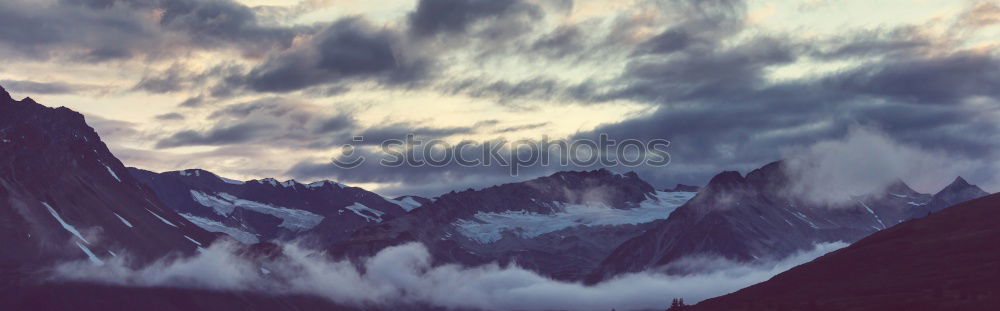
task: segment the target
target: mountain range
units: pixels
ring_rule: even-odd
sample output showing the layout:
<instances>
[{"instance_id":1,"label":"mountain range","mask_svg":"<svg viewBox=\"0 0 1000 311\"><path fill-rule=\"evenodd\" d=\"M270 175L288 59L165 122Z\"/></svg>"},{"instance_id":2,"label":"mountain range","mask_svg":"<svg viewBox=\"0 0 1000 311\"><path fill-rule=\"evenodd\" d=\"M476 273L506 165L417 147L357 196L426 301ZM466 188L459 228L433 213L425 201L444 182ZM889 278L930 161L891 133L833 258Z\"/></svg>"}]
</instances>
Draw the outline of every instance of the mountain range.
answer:
<instances>
[{"instance_id":1,"label":"mountain range","mask_svg":"<svg viewBox=\"0 0 1000 311\"><path fill-rule=\"evenodd\" d=\"M664 267L678 259L697 254L718 256L738 261L772 260L811 248L818 243L842 241L849 243L907 220L940 210L952 204L985 196L985 192L959 178L935 195L920 194L900 181L866 195L846 198L840 203L816 203L789 191L791 185L783 162L778 161L764 166L745 175L732 171L719 173L693 198L671 214L669 218L637 237L623 243L608 256L588 281L595 282L624 273Z\"/></svg>"},{"instance_id":2,"label":"mountain range","mask_svg":"<svg viewBox=\"0 0 1000 311\"><path fill-rule=\"evenodd\" d=\"M421 242L430 248L436 260L473 265L491 262L513 263L557 279L578 280L610 253L614 246L643 232L659 219L664 219L678 206L693 196L693 192L659 192L633 173L615 174L605 169L586 172L564 172L523 182L506 184L482 189L448 193L399 218L376 225L362 228L344 243L329 245L330 251L356 257L370 255L385 247L412 241Z\"/></svg>"},{"instance_id":3,"label":"mountain range","mask_svg":"<svg viewBox=\"0 0 1000 311\"><path fill-rule=\"evenodd\" d=\"M307 236L318 240L334 255L357 259L371 256L386 247L416 241L428 246L438 261L474 265L495 262L518 265L559 280L599 282L625 273L659 269L667 273L685 273L669 269L670 263L686 257L708 255L744 262L775 260L826 242L851 242L904 221L936 212L950 205L988 194L960 177L934 195L918 193L901 181L867 195L845 198L844 202L818 204L789 193L790 182L780 160L744 175L734 172L721 172L704 188L681 185L660 192L633 173L616 174L606 170L564 172L523 182L446 194L432 200L418 197L387 199L370 192L328 181L304 185L294 181L279 182L275 180L233 181L203 170L188 170L158 174L131 168L137 178L146 182L170 207L211 232L227 232L246 243ZM282 224L287 222L309 224L295 231Z\"/></svg>"},{"instance_id":4,"label":"mountain range","mask_svg":"<svg viewBox=\"0 0 1000 311\"><path fill-rule=\"evenodd\" d=\"M307 232L314 232L326 242L335 242L350 236L356 229L395 218L420 205L423 198L402 198L398 201L384 198L372 192L330 181L321 181L303 185L293 180L281 182L274 179L239 181L223 178L211 172L197 169L157 173L129 167L129 172L137 179L151 187L166 204L184 217L209 231L226 233L245 243L264 241L293 239Z\"/></svg>"},{"instance_id":5,"label":"mountain range","mask_svg":"<svg viewBox=\"0 0 1000 311\"><path fill-rule=\"evenodd\" d=\"M82 115L63 107L50 109L29 98L15 100L0 87L0 241L6 250L0 253L0 307L13 309L136 308L153 301L155 310L227 309L290 310L335 310L347 307L313 297L177 288L133 288L75 282L52 282L48 277L52 266L69 261L89 261L97 265L121 257L134 268L164 259L192 257L219 240L233 241L243 254L277 256L273 242L308 241L335 257L362 261L391 246L418 241L428 249L435 263L474 266L491 263L514 264L552 279L593 284L633 272L652 271L676 275L687 273L671 264L690 256L714 256L742 263L778 259L826 242L860 242L756 286L697 306L712 310L734 307L755 310L758 301L779 306L811 306L813 302L861 310L878 304L863 291L878 291L874 285L851 292L852 280L843 278L851 262L858 264L870 284L885 284L906 301L925 303L917 293L936 295L954 304L983 302L995 296L994 284L971 272L975 268L987 277L995 270L995 254L985 246L995 233L986 224L995 219L995 195L950 208L947 207L989 195L960 177L934 195L918 193L901 181L835 202L815 202L792 191L794 183L781 160L744 174L731 171L719 173L704 187L680 185L660 191L633 173L618 174L606 169L561 172L539 178L478 189L451 192L432 198L409 196L387 198L366 190L330 181L304 183L266 179L236 181L199 168L159 173L124 166L108 149ZM964 266L956 268L937 255L960 259ZM830 283L809 291L808 282L828 279Z\"/></svg>"}]
</instances>

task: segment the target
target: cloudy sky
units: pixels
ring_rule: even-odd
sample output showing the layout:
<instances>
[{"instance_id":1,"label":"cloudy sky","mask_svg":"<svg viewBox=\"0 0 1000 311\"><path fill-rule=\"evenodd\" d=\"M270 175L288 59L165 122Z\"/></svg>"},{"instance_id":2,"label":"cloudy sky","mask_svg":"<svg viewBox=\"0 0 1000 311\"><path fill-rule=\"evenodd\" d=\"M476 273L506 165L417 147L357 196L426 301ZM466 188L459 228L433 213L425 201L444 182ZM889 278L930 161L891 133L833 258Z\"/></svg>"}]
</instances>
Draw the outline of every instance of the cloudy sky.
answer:
<instances>
[{"instance_id":1,"label":"cloudy sky","mask_svg":"<svg viewBox=\"0 0 1000 311\"><path fill-rule=\"evenodd\" d=\"M666 168L630 167L659 188L679 182L701 184L723 169L747 171L823 141L846 140L860 127L896 147L944 157L955 169L934 171L944 183L960 173L973 182L995 187L1000 147L1000 3L996 1L930 0L704 0L363 0L5 0L0 3L0 84L16 97L29 96L48 106L66 106L83 113L125 164L156 171L201 167L231 178L330 179L367 187L388 195L411 193L431 195L457 188L474 187L531 177L561 169L557 167L534 168L515 178L502 169L456 167L387 168L369 165L353 170L338 169L328 163L352 137L399 138L408 133L451 141L505 139L584 138L607 132L612 138L669 139L673 163Z\"/></svg>"}]
</instances>

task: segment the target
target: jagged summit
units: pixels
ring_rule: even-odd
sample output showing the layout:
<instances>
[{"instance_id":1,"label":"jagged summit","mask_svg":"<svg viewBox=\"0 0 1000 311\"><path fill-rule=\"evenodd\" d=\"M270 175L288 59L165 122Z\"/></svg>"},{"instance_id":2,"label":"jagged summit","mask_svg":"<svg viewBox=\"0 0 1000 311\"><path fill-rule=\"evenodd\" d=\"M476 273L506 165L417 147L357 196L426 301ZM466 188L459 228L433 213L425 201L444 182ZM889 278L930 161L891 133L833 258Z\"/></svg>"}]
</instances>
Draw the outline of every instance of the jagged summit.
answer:
<instances>
[{"instance_id":1,"label":"jagged summit","mask_svg":"<svg viewBox=\"0 0 1000 311\"><path fill-rule=\"evenodd\" d=\"M942 199L948 201L947 203L953 204L972 199L988 195L988 193L979 187L968 182L959 175L954 181L935 194L935 198Z\"/></svg>"},{"instance_id":2,"label":"jagged summit","mask_svg":"<svg viewBox=\"0 0 1000 311\"><path fill-rule=\"evenodd\" d=\"M943 189L943 190L952 189L957 189L969 187L974 187L976 186L972 185L966 181L963 177L959 176L957 176L955 180Z\"/></svg>"},{"instance_id":3,"label":"jagged summit","mask_svg":"<svg viewBox=\"0 0 1000 311\"><path fill-rule=\"evenodd\" d=\"M989 195L988 193L977 186L970 184L963 178L959 176L950 184L934 195L932 201L918 209L914 211L914 217L924 216L925 214L939 211L949 206Z\"/></svg>"},{"instance_id":4,"label":"jagged summit","mask_svg":"<svg viewBox=\"0 0 1000 311\"><path fill-rule=\"evenodd\" d=\"M712 178L706 186L706 189L716 190L736 187L741 186L745 184L745 179L739 172L735 171L723 171Z\"/></svg>"},{"instance_id":5,"label":"jagged summit","mask_svg":"<svg viewBox=\"0 0 1000 311\"><path fill-rule=\"evenodd\" d=\"M727 189L731 190L735 188L744 188L763 189L771 187L782 186L786 183L788 179L783 169L783 161L775 161L749 172L745 176L736 171L724 171L714 176L705 187L706 190L718 191Z\"/></svg>"},{"instance_id":6,"label":"jagged summit","mask_svg":"<svg viewBox=\"0 0 1000 311\"><path fill-rule=\"evenodd\" d=\"M905 195L907 196L919 194L920 193L913 189L901 179L897 179L891 183L886 187L885 192L892 195Z\"/></svg>"}]
</instances>

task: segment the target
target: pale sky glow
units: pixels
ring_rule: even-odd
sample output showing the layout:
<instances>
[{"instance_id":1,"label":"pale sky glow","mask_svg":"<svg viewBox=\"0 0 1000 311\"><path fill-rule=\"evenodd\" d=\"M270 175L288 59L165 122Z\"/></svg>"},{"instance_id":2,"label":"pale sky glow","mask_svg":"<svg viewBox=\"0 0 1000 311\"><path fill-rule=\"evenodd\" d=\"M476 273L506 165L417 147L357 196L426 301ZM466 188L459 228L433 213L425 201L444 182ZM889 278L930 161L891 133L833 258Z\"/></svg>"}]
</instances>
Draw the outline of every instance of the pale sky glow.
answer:
<instances>
[{"instance_id":1,"label":"pale sky glow","mask_svg":"<svg viewBox=\"0 0 1000 311\"><path fill-rule=\"evenodd\" d=\"M354 135L400 128L430 132L448 141L582 136L605 131L638 138L660 137L672 140L678 149L675 171L645 171L642 177L659 182L705 182L711 171L754 168L780 156L783 149L843 135L850 125L879 127L901 141L926 148L953 150L959 158L995 149L993 143L975 141L1000 138L996 128L999 91L977 86L996 82L1000 12L997 1L914 0L610 1L584 0L363 0L81 0L53 1L14 0L0 6L0 17L19 16L31 20L13 32L0 30L0 84L18 98L29 96L48 106L65 106L84 113L116 154L128 165L156 171L203 168L231 178L334 179L395 195L412 191L429 194L464 178L481 185L510 179L506 177L456 177L456 171L443 171L440 179L394 176L365 178L337 171L304 172L303 165L328 160ZM972 83L905 89L910 75L952 70L932 77L965 77ZM966 176L983 184L996 182L983 176ZM795 88L794 96L767 98ZM228 130L242 128L255 131L245 135ZM962 125L962 117L979 123ZM925 123L936 112L935 124Z\"/></svg>"}]
</instances>

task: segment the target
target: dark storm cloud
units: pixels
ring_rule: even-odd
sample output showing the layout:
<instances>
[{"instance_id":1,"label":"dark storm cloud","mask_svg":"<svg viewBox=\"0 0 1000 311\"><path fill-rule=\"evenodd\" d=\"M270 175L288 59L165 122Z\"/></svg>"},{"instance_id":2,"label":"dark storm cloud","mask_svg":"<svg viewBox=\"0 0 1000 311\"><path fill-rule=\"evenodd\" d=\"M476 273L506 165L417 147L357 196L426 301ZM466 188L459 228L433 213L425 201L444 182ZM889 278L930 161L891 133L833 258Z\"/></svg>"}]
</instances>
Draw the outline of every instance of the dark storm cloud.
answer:
<instances>
[{"instance_id":1,"label":"dark storm cloud","mask_svg":"<svg viewBox=\"0 0 1000 311\"><path fill-rule=\"evenodd\" d=\"M324 134L338 132L345 130L350 129L356 126L356 121L352 116L345 114L339 114L319 121L316 131L318 133Z\"/></svg>"},{"instance_id":2,"label":"dark storm cloud","mask_svg":"<svg viewBox=\"0 0 1000 311\"><path fill-rule=\"evenodd\" d=\"M259 21L256 13L252 8L231 0L122 0L114 1L92 0L72 0L65 3L78 3L90 8L108 10L119 8L127 8L135 10L160 10L159 26L165 31L187 35L188 43L203 48L211 48L227 45L238 46L247 54L258 55L274 47L283 48L288 47L296 34L308 31L304 28L296 28L265 26Z\"/></svg>"},{"instance_id":3,"label":"dark storm cloud","mask_svg":"<svg viewBox=\"0 0 1000 311\"><path fill-rule=\"evenodd\" d=\"M189 108L200 107L203 103L204 105L205 100L204 96L200 95L199 96L191 97L185 100L178 104L179 107L185 107Z\"/></svg>"},{"instance_id":4,"label":"dark storm cloud","mask_svg":"<svg viewBox=\"0 0 1000 311\"><path fill-rule=\"evenodd\" d=\"M62 61L83 62L101 62L145 56L154 59L163 59L194 49L236 48L246 56L259 56L273 49L286 49L297 34L313 32L309 27L280 27L263 25L251 8L230 0L64 0L53 3L41 3L25 0L0 1L0 53L27 59L44 60L56 58Z\"/></svg>"},{"instance_id":5,"label":"dark storm cloud","mask_svg":"<svg viewBox=\"0 0 1000 311\"><path fill-rule=\"evenodd\" d=\"M676 0L643 2L669 18L637 18L635 12L613 12L598 22L561 23L553 29L535 28L544 14L541 3L516 0L422 0L401 21L402 30L371 24L359 16L302 27L281 27L267 19L283 19L303 11L251 8L230 0L64 0L51 6L27 0L0 1L0 55L18 59L96 62L143 57L161 60L196 49L235 49L258 64L226 63L199 73L179 65L146 74L133 89L157 94L187 90L199 95L180 103L181 107L219 106L203 116L185 114L192 120L205 117L214 124L206 128L189 128L162 136L156 147L263 145L279 148L323 149L349 142L352 135L364 135L368 145L413 134L426 139L482 133L500 134L545 127L545 123L497 127L497 123L435 128L423 123L389 123L368 128L359 126L353 112L331 111L286 98L275 97L225 106L226 98L263 93L303 92L306 96L327 96L350 91L355 83L376 82L379 87L426 88L440 93L486 99L508 106L547 104L605 104L622 101L649 105L648 112L577 135L582 139L608 132L613 138L668 139L675 164L667 168L639 168L641 175L660 187L679 182L700 185L717 172L729 169L748 170L782 157L786 148L843 136L855 125L876 127L902 142L970 157L995 157L1000 143L994 109L1000 97L1000 60L994 51L971 51L958 39L931 36L950 36L998 23L997 5L978 4L960 16L947 34L932 34L920 25L891 28L847 29L836 35L804 38L791 34L763 32L747 23L746 4L733 0ZM348 182L380 182L439 190L459 184L484 185L510 180L505 168L389 168L373 166L345 172L321 161L304 161L288 172L298 178L336 178ZM467 68L509 60L537 70L534 75L511 78L504 74L463 75ZM4 81L13 91L67 95L81 90L80 86L56 82ZM555 63L610 68L593 77L577 77L572 83L545 73ZM785 80L772 79L776 69L811 70L814 63L831 64L846 63L844 70L812 72ZM473 60L471 64L448 64L449 56ZM297 35L306 35L294 47L290 44Z\"/></svg>"},{"instance_id":6,"label":"dark storm cloud","mask_svg":"<svg viewBox=\"0 0 1000 311\"><path fill-rule=\"evenodd\" d=\"M225 117L244 119L248 117L252 114L263 114L265 115L279 117L295 113L304 113L301 109L300 102L292 99L280 97L268 97L246 102L232 105L224 107L213 112L209 116L210 119L217 119Z\"/></svg>"},{"instance_id":7,"label":"dark storm cloud","mask_svg":"<svg viewBox=\"0 0 1000 311\"><path fill-rule=\"evenodd\" d=\"M174 121L183 120L185 119L184 115L183 115L179 113L165 113L167 114L163 114L155 116L155 119L163 121Z\"/></svg>"},{"instance_id":8,"label":"dark storm cloud","mask_svg":"<svg viewBox=\"0 0 1000 311\"><path fill-rule=\"evenodd\" d=\"M731 62L735 77L725 76L726 71L717 72L718 77L691 75L695 87L676 89L669 86L676 81L666 74L624 76L633 86L613 96L637 96L646 100L663 102L654 113L642 117L602 126L579 137L591 137L601 132L612 136L644 139L664 138L672 141L671 150L673 165L666 170L644 170L639 174L658 184L677 182L700 184L722 169L720 162L730 169L748 170L780 158L792 147L809 145L815 141L842 137L854 125L879 127L900 142L948 152L968 159L995 153L999 145L994 138L1000 129L992 119L977 117L993 108L962 105L963 100L981 96L998 99L998 93L984 85L996 80L1000 62L991 56L959 52L948 56L885 60L854 70L835 73L818 79L776 83L766 82L753 65L742 68ZM661 92L640 87L647 84L662 84ZM726 83L711 83L715 78ZM707 74L714 70L700 70Z\"/></svg>"},{"instance_id":9,"label":"dark storm cloud","mask_svg":"<svg viewBox=\"0 0 1000 311\"><path fill-rule=\"evenodd\" d=\"M409 15L411 31L419 36L427 36L442 33L458 33L465 32L470 26L478 21L491 18L495 18L511 14L540 14L537 7L527 4L520 0L420 0L417 5L416 10Z\"/></svg>"},{"instance_id":10,"label":"dark storm cloud","mask_svg":"<svg viewBox=\"0 0 1000 311\"><path fill-rule=\"evenodd\" d=\"M247 54L262 55L261 51L267 51L274 47L287 48L296 34L304 29L273 27L264 26L259 23L256 13L250 8L242 4L226 0L203 1L193 0L161 0L158 6L165 10L161 22L164 28L183 33L190 34L193 42L203 47L209 47L223 43L234 44L241 47Z\"/></svg>"},{"instance_id":11,"label":"dark storm cloud","mask_svg":"<svg viewBox=\"0 0 1000 311\"><path fill-rule=\"evenodd\" d=\"M186 130L174 134L157 142L155 148L168 148L184 146L213 146L243 143L249 142L258 138L263 134L275 127L271 124L247 122L248 123L239 123L232 125L218 125L206 131L201 132L192 130Z\"/></svg>"},{"instance_id":12,"label":"dark storm cloud","mask_svg":"<svg viewBox=\"0 0 1000 311\"><path fill-rule=\"evenodd\" d=\"M157 75L153 75L147 76L140 80L132 89L141 90L151 93L169 93L185 89L190 81L182 66L174 65L164 72Z\"/></svg>"},{"instance_id":13,"label":"dark storm cloud","mask_svg":"<svg viewBox=\"0 0 1000 311\"><path fill-rule=\"evenodd\" d=\"M351 139L347 136L338 133L357 128L356 119L349 111L332 110L324 107L296 99L281 97L266 97L250 101L228 105L209 112L205 117L214 124L208 129L186 129L168 135L157 142L157 148L168 148L184 146L215 146L264 144L273 148L301 149L306 148L325 148L335 143L340 144Z\"/></svg>"},{"instance_id":14,"label":"dark storm cloud","mask_svg":"<svg viewBox=\"0 0 1000 311\"><path fill-rule=\"evenodd\" d=\"M59 2L67 4L76 5L87 7L93 9L107 9L113 6L119 0L60 0Z\"/></svg>"},{"instance_id":15,"label":"dark storm cloud","mask_svg":"<svg viewBox=\"0 0 1000 311\"><path fill-rule=\"evenodd\" d=\"M791 148L810 145L817 141L842 137L854 126L876 127L902 143L945 152L960 158L973 159L995 154L1000 144L995 142L1000 129L992 116L995 105L968 105L969 100L986 98L994 102L1000 99L1000 94L993 85L1000 83L1000 62L994 54L959 50L941 53L941 43L921 35L912 25L888 30L874 30L825 40L805 41L779 36L758 34L735 45L724 46L720 42L744 31L738 28L687 27L705 22L696 19L682 22L637 46L622 75L607 84L611 88L577 88L574 98L598 102L626 99L654 104L652 112L639 117L601 126L590 132L577 134L577 138L591 138L600 133L609 134L612 138L667 139L671 141L672 165L664 169L639 168L640 175L658 186L675 183L701 184L720 171L727 169L749 170L783 157ZM771 68L794 63L804 58L826 60L863 61L862 65L850 69L785 81L773 81L767 75Z\"/></svg>"},{"instance_id":16,"label":"dark storm cloud","mask_svg":"<svg viewBox=\"0 0 1000 311\"><path fill-rule=\"evenodd\" d=\"M197 50L235 49L248 58L262 61L247 68L238 65L211 69L200 74L177 64L165 71L146 74L132 89L156 94L196 89L214 98L227 98L246 94L246 90L261 92L286 92L318 87L313 93L335 94L350 89L350 84L359 81L373 81L392 87L416 87L432 78L438 65L433 56L443 54L456 47L443 47L435 53L433 44L417 45L411 37L447 33L458 41L476 40L475 49L480 52L497 50L491 43L500 44L508 38L526 33L530 27L524 19L539 19L543 13L538 6L517 0L486 1L482 0L422 0L407 18L406 29L393 29L371 25L359 16L305 26L280 26L276 21L289 18L325 4L318 2L305 2L293 7L250 7L231 0L64 0L49 4L38 4L27 0L0 3L0 43L0 53L38 60L56 59L71 62L101 62L142 57L151 60L170 60ZM309 38L300 46L290 47L295 37ZM482 25L474 33L464 34L473 25Z\"/></svg>"},{"instance_id":17,"label":"dark storm cloud","mask_svg":"<svg viewBox=\"0 0 1000 311\"><path fill-rule=\"evenodd\" d=\"M572 96L573 86L553 78L541 77L513 81L503 80L494 80L484 77L455 81L444 83L440 91L452 94L462 94L473 97L495 99L498 104L517 106L518 102L525 99L548 100L561 100Z\"/></svg>"},{"instance_id":18,"label":"dark storm cloud","mask_svg":"<svg viewBox=\"0 0 1000 311\"><path fill-rule=\"evenodd\" d=\"M2 85L10 91L18 93L29 94L73 94L81 91L93 89L94 86L74 84L62 82L41 82L26 80L0 80L0 85Z\"/></svg>"},{"instance_id":19,"label":"dark storm cloud","mask_svg":"<svg viewBox=\"0 0 1000 311\"><path fill-rule=\"evenodd\" d=\"M246 84L255 91L268 92L284 92L297 90L321 84L334 83L352 79L375 79L388 84L399 84L411 82L424 76L427 70L425 60L408 58L398 47L399 43L395 34L383 29L378 29L358 18L347 18L334 23L323 30L302 47L284 52L272 57L249 72L246 77Z\"/></svg>"},{"instance_id":20,"label":"dark storm cloud","mask_svg":"<svg viewBox=\"0 0 1000 311\"><path fill-rule=\"evenodd\" d=\"M678 53L670 57L636 57L628 63L624 72L612 85L621 85L613 90L605 93L594 93L584 89L579 89L578 97L601 101L620 99L628 99L656 103L678 100L689 100L714 97L719 98L732 97L740 92L753 92L756 88L766 84L765 76L767 67L776 65L789 64L795 61L797 57L794 47L779 38L760 37L727 49L720 48L712 50L694 49Z\"/></svg>"},{"instance_id":21,"label":"dark storm cloud","mask_svg":"<svg viewBox=\"0 0 1000 311\"><path fill-rule=\"evenodd\" d=\"M655 8L672 12L681 18L668 20L637 18L630 12L610 19L611 27L593 22L565 25L525 42L516 42L482 55L503 58L512 53L528 59L541 60L540 66L552 61L573 64L599 64L612 59L626 62L627 66L625 76L610 81L590 79L573 83L542 75L512 80L498 79L492 76L458 79L445 82L439 89L449 93L495 99L497 103L515 107L532 105L522 103L523 100L538 100L568 103L598 103L623 99L647 102L663 100L666 93L672 96L698 96L699 90L730 84L738 79L752 79L763 74L763 69L770 65L793 62L797 56L792 45L783 38L761 34L759 39L742 43L738 48L723 47L722 41L731 38L743 30L746 9L741 1L683 1L647 2ZM635 44L635 32L661 27L668 23L667 29L647 40ZM620 60L623 53L630 58ZM722 74L733 70L734 75ZM663 90L664 85L673 91Z\"/></svg>"},{"instance_id":22,"label":"dark storm cloud","mask_svg":"<svg viewBox=\"0 0 1000 311\"><path fill-rule=\"evenodd\" d=\"M971 158L994 155L1000 144L996 142L1000 128L990 114L1000 96L994 85L1000 85L1000 62L993 53L963 51L957 46L945 52L940 38L929 38L918 26L865 30L819 39L804 39L782 34L748 33L745 7L741 1L668 1L665 5L682 13L680 19L643 42L631 44L624 38L641 23L629 18L619 19L606 38L596 41L581 34L575 26L564 26L513 49L537 56L572 58L576 55L596 55L614 49L628 53L625 69L619 76L607 81L586 80L577 85L542 76L513 80L480 77L455 78L438 86L441 92L497 99L499 103L518 104L523 98L575 103L601 103L624 100L650 104L650 112L631 119L600 126L594 131L576 134L575 138L592 138L603 132L614 138L668 139L674 164L666 168L637 168L641 176L661 187L675 183L702 184L721 170L749 170L783 157L793 148L844 136L856 125L877 128L903 143ZM398 168L366 167L345 171L326 163L305 161L290 169L289 174L302 177L336 177L349 182L401 184L400 193L445 189L448 185L469 183L460 176L472 176L494 183L507 180L506 171L464 167L422 168ZM790 65L802 66L801 61L851 61L862 64L853 68L786 80L772 80L772 69ZM424 24L427 33L464 33L475 19L455 19L453 27L447 22ZM420 126L411 124L369 130L374 137L397 139ZM986 99L985 104L969 105L969 100ZM445 131L436 136L456 135L459 131ZM494 129L497 134L507 129Z\"/></svg>"},{"instance_id":23,"label":"dark storm cloud","mask_svg":"<svg viewBox=\"0 0 1000 311\"><path fill-rule=\"evenodd\" d=\"M407 122L389 124L366 129L356 135L364 137L364 144L378 145L387 140L404 140L409 134L419 139L437 139L444 138L449 136L474 133L477 129L476 126L457 127L429 127Z\"/></svg>"},{"instance_id":24,"label":"dark storm cloud","mask_svg":"<svg viewBox=\"0 0 1000 311\"><path fill-rule=\"evenodd\" d=\"M681 30L675 29L671 29L661 33L649 40L643 43L636 49L636 53L641 54L667 54L682 50L691 45L695 39L687 33Z\"/></svg>"},{"instance_id":25,"label":"dark storm cloud","mask_svg":"<svg viewBox=\"0 0 1000 311\"><path fill-rule=\"evenodd\" d=\"M906 26L893 29L881 29L857 32L849 35L838 36L812 44L808 55L814 57L825 60L849 59L861 57L882 56L897 56L908 57L934 47L932 40L923 36L921 28Z\"/></svg>"},{"instance_id":26,"label":"dark storm cloud","mask_svg":"<svg viewBox=\"0 0 1000 311\"><path fill-rule=\"evenodd\" d=\"M583 32L578 26L563 26L556 29L550 33L543 36L531 44L530 49L531 52L540 53L550 58L557 59L566 57L580 52L587 48Z\"/></svg>"},{"instance_id":27,"label":"dark storm cloud","mask_svg":"<svg viewBox=\"0 0 1000 311\"><path fill-rule=\"evenodd\" d=\"M718 48L722 40L737 34L745 28L744 19L746 12L745 4L741 1L722 0L718 1L669 1L670 10L675 10L681 13L683 18L655 36L639 44L632 52L638 55L647 54L657 54L662 55L685 51L709 51ZM626 27L631 26L626 21L617 27Z\"/></svg>"},{"instance_id":28,"label":"dark storm cloud","mask_svg":"<svg viewBox=\"0 0 1000 311\"><path fill-rule=\"evenodd\" d=\"M854 92L873 96L890 97L896 100L916 103L949 105L958 104L964 99L979 96L994 98L1000 98L1000 64L1000 60L994 55L969 52L961 52L940 57L913 59L890 59L878 64L862 67L834 77L827 81L832 87L848 92Z\"/></svg>"},{"instance_id":29,"label":"dark storm cloud","mask_svg":"<svg viewBox=\"0 0 1000 311\"><path fill-rule=\"evenodd\" d=\"M120 9L112 9L97 11L86 8L82 9L65 3L45 4L22 0L0 1L0 52L6 56L35 60L47 60L54 58L77 61L104 61L114 59L132 57L137 50L157 48L160 33L152 24L128 10Z\"/></svg>"}]
</instances>

